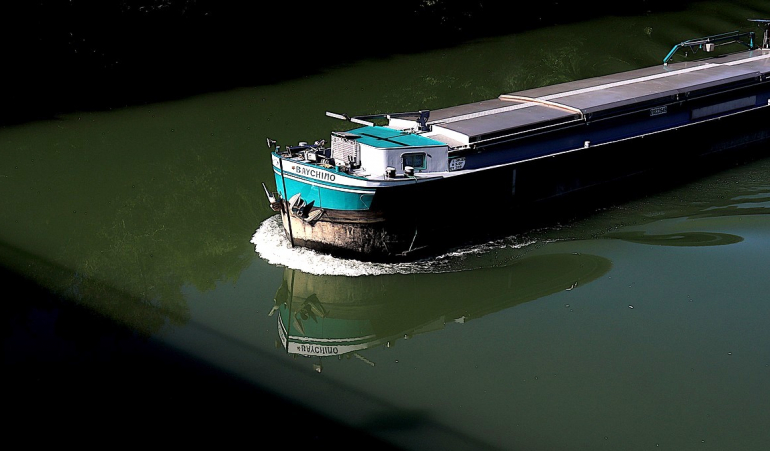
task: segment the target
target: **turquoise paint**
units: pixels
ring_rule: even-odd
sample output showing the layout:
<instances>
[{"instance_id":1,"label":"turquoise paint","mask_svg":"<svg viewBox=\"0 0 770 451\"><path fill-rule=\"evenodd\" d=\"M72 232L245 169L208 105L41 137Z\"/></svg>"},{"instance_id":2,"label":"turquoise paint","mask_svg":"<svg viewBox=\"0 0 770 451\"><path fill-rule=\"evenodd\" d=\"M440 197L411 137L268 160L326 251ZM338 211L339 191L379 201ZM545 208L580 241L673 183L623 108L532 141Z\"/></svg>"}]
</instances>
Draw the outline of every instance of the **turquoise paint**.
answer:
<instances>
[{"instance_id":1,"label":"turquoise paint","mask_svg":"<svg viewBox=\"0 0 770 451\"><path fill-rule=\"evenodd\" d=\"M423 136L383 127L375 126L366 126L347 132L360 136L356 140L361 143L374 147L381 148L423 147L428 146L444 146L445 143Z\"/></svg>"},{"instance_id":2,"label":"turquoise paint","mask_svg":"<svg viewBox=\"0 0 770 451\"><path fill-rule=\"evenodd\" d=\"M347 192L325 186L316 181L312 183L303 181L299 181L286 177L282 179L279 168L275 168L275 177L277 189L282 198L289 199L298 192L304 201L308 203L313 202L315 207L339 210L369 210L375 193L375 189L369 189L370 193L366 194ZM285 183L286 191L282 188ZM293 173L292 177L297 177Z\"/></svg>"}]
</instances>

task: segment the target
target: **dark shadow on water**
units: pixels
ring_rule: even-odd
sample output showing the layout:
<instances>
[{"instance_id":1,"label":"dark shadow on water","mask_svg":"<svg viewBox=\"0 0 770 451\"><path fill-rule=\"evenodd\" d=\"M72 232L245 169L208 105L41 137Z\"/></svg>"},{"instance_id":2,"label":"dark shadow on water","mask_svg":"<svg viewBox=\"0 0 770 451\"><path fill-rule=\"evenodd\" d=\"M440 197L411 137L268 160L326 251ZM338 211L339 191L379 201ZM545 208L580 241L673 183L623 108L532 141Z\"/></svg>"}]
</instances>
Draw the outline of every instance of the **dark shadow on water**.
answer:
<instances>
[{"instance_id":1,"label":"dark shadow on water","mask_svg":"<svg viewBox=\"0 0 770 451\"><path fill-rule=\"evenodd\" d=\"M170 443L185 445L212 443L222 446L251 444L284 431L287 423L313 426L292 429L291 442L293 446L330 447L337 449L359 449L361 442L376 450L397 449L359 430L341 424L240 379L185 356L95 312L62 295L42 288L35 282L7 268L0 268L0 280L7 293L17 293L6 301L0 329L3 342L3 404L6 415L6 441L11 443L21 440L43 445L103 446L114 443L144 446L148 443Z\"/></svg>"},{"instance_id":2,"label":"dark shadow on water","mask_svg":"<svg viewBox=\"0 0 770 451\"><path fill-rule=\"evenodd\" d=\"M397 0L387 6L343 0L331 7L325 3L271 3L269 9L259 2L126 0L121 2L44 0L35 2L13 1L4 7L3 16L11 22L0 28L0 35L7 44L4 59L3 105L0 109L0 126L50 118L62 113L87 110L102 110L176 99L197 94L271 83L317 74L339 65L366 59L454 46L470 40L611 15L637 15L684 8L693 0L632 0L598 8L586 8L583 1L567 0L523 4L491 0L486 2ZM366 34L360 32L360 23L366 23Z\"/></svg>"}]
</instances>

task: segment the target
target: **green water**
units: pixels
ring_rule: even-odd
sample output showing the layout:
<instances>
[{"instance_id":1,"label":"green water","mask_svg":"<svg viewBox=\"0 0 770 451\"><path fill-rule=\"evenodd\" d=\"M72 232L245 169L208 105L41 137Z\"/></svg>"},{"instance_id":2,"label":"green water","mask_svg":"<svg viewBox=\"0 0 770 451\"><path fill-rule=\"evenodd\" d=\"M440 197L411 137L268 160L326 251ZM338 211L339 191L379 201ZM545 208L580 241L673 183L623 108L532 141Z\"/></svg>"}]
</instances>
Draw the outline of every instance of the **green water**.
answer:
<instances>
[{"instance_id":1,"label":"green water","mask_svg":"<svg viewBox=\"0 0 770 451\"><path fill-rule=\"evenodd\" d=\"M749 27L748 18L770 17L770 6L760 2L701 2L681 12L607 18L469 43L461 47L361 62L290 81L105 112L68 113L51 120L0 129L0 264L8 269L140 333L288 399L408 449L637 450L646 449L763 450L770 440L770 332L765 325L770 315L770 160L764 159L697 178L659 193L594 210L582 217L411 264L381 265L339 260L287 247L259 183L273 184L266 136L285 144L322 139L347 124L325 117L324 112L363 114L438 108L537 86L659 64L674 44L686 39ZM283 348L279 317L296 341L322 339L332 354L320 358L291 355ZM7 340L4 364L18 370L34 350L14 346ZM355 338L358 348L340 354L341 345ZM6 302L25 302L23 294Z\"/></svg>"}]
</instances>

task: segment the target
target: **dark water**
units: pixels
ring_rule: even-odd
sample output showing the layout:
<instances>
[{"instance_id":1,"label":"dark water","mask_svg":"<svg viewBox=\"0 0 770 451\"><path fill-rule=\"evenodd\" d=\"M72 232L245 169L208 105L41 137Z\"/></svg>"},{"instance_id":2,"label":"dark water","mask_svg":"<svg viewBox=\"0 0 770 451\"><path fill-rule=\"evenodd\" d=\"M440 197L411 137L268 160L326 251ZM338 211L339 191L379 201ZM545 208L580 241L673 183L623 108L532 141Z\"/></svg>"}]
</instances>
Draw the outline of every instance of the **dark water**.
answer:
<instances>
[{"instance_id":1,"label":"dark water","mask_svg":"<svg viewBox=\"0 0 770 451\"><path fill-rule=\"evenodd\" d=\"M751 27L747 18L770 17L770 7L765 2L699 3L682 12L606 18L475 42L452 49L366 61L297 80L112 111L77 113L0 130L0 257L6 282L3 360L17 409L44 410L39 427L67 423L68 413L84 403L99 410L84 418L119 416L124 423L192 411L202 427L222 417L247 422L259 446L277 433L345 448L371 442L357 430L407 449L639 450L644 449L762 450L770 440L770 330L765 326L770 314L770 159L761 159L712 173L681 174L681 183L620 203L615 203L495 241L408 264L386 265L340 260L288 247L259 184L273 181L265 136L287 143L328 138L329 128L346 126L324 116L324 111L359 114L433 108L494 97L505 92L661 63L672 45L685 39ZM134 347L171 350L154 358L138 357ZM230 393L234 386L263 390L261 398ZM168 363L188 358L201 366L186 372ZM321 417L355 429L333 430ZM209 372L234 378L221 384ZM688 143L671 143L671 152Z\"/></svg>"}]
</instances>

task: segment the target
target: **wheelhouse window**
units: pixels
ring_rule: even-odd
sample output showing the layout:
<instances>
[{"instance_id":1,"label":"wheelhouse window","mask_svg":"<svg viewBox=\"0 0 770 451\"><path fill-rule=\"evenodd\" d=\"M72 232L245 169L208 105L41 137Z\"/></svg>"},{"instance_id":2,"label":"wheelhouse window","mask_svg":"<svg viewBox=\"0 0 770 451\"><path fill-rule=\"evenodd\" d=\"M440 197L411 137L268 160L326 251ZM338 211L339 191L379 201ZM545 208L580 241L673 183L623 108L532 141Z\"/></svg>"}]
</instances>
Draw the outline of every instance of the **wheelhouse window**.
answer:
<instances>
[{"instance_id":1,"label":"wheelhouse window","mask_svg":"<svg viewBox=\"0 0 770 451\"><path fill-rule=\"evenodd\" d=\"M426 153L408 153L402 155L402 163L403 167L410 166L416 169L426 169L427 165L426 157Z\"/></svg>"}]
</instances>

